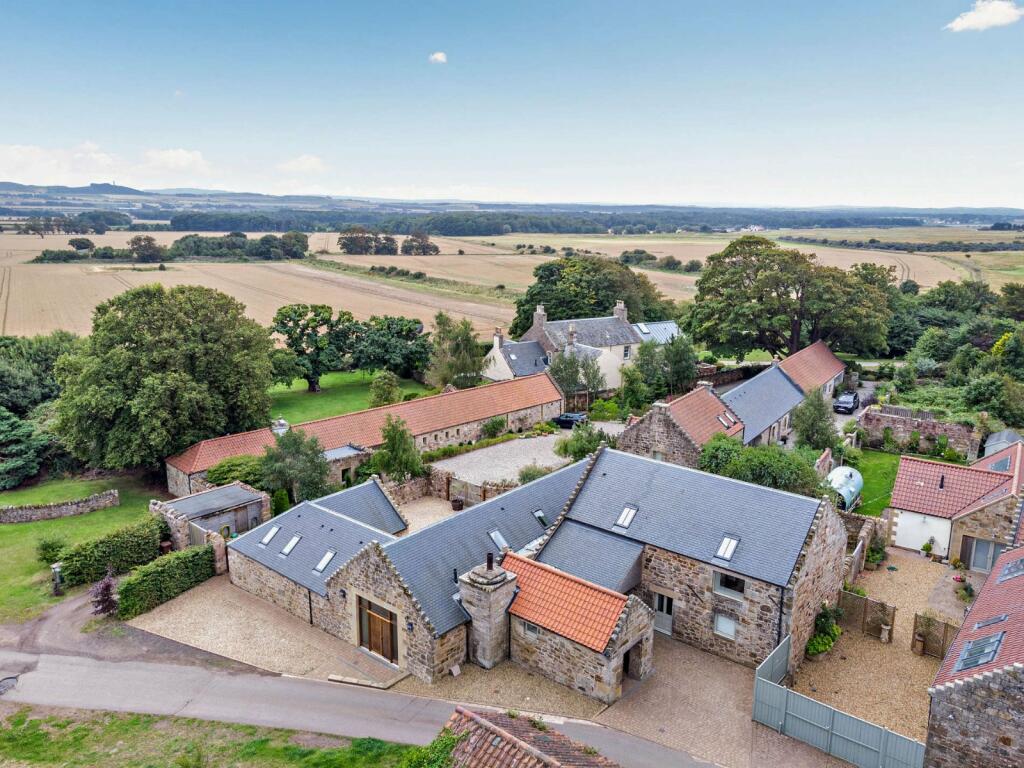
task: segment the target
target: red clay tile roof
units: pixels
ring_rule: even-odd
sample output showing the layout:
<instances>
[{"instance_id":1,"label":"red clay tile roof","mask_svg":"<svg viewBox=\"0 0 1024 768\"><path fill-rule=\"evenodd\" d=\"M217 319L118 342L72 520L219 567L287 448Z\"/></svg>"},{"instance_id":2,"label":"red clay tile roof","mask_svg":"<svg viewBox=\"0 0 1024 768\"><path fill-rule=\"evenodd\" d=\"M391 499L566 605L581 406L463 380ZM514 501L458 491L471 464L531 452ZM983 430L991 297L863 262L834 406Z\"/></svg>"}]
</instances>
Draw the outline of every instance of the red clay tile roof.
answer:
<instances>
[{"instance_id":1,"label":"red clay tile roof","mask_svg":"<svg viewBox=\"0 0 1024 768\"><path fill-rule=\"evenodd\" d=\"M367 448L379 445L386 416L391 415L404 421L414 436L440 431L461 424L477 421L560 400L561 394L547 372L423 398L295 425L296 429L317 437L326 451L350 444ZM168 464L188 474L206 470L228 457L261 454L265 447L273 443L273 433L267 428L201 441L182 453L167 459Z\"/></svg>"},{"instance_id":2,"label":"red clay tile roof","mask_svg":"<svg viewBox=\"0 0 1024 768\"><path fill-rule=\"evenodd\" d=\"M698 385L696 389L670 402L668 408L673 419L696 443L698 447L703 446L714 434L723 433L732 436L742 434L744 426L733 411L708 387Z\"/></svg>"},{"instance_id":3,"label":"red clay tile roof","mask_svg":"<svg viewBox=\"0 0 1024 768\"><path fill-rule=\"evenodd\" d=\"M1018 547L1006 551L998 558L991 572L964 620L963 624L947 653L933 683L937 686L971 677L988 671L997 670L1012 664L1024 664L1024 574L1000 581L1003 570L1008 564L1024 558L1024 548ZM956 672L954 668L964 646L968 641L993 635L999 632L1005 633L994 658L988 663ZM1007 619L975 629L976 624L1005 615Z\"/></svg>"},{"instance_id":4,"label":"red clay tile roof","mask_svg":"<svg viewBox=\"0 0 1024 768\"><path fill-rule=\"evenodd\" d=\"M820 340L791 355L779 363L779 367L806 393L821 387L844 371L846 364L836 357L825 343Z\"/></svg>"},{"instance_id":5,"label":"red clay tile roof","mask_svg":"<svg viewBox=\"0 0 1024 768\"><path fill-rule=\"evenodd\" d=\"M526 716L512 717L506 714L487 712L473 712L458 706L445 727L456 735L465 735L457 744L452 753L452 768L599 768L621 768L619 765L597 754L588 754L585 746L552 729L540 730Z\"/></svg>"},{"instance_id":6,"label":"red clay tile roof","mask_svg":"<svg viewBox=\"0 0 1024 768\"><path fill-rule=\"evenodd\" d=\"M603 652L607 646L626 604L627 596L592 583L552 567L509 552L502 561L502 568L517 575L518 593L508 609L510 613L598 652Z\"/></svg>"},{"instance_id":7,"label":"red clay tile roof","mask_svg":"<svg viewBox=\"0 0 1024 768\"><path fill-rule=\"evenodd\" d=\"M1011 492L1012 476L1008 473L994 472L976 467L967 467L905 456L901 456L891 499L890 506L896 509L920 513L938 517L951 518L997 500Z\"/></svg>"}]
</instances>

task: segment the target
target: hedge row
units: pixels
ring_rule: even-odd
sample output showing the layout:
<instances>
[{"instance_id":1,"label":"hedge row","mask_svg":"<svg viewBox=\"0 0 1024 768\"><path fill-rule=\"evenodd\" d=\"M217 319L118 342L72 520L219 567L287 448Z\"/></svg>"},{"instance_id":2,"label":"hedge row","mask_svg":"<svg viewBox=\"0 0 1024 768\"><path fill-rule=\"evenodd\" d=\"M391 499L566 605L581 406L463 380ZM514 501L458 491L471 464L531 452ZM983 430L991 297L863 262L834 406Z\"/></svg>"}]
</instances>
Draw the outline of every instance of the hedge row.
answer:
<instances>
[{"instance_id":1,"label":"hedge row","mask_svg":"<svg viewBox=\"0 0 1024 768\"><path fill-rule=\"evenodd\" d=\"M62 573L65 584L71 586L94 582L104 577L110 564L117 574L124 573L136 566L147 563L157 558L161 540L164 536L166 525L164 521L153 516L148 516L145 520L118 529L102 537L73 546L62 555Z\"/></svg>"},{"instance_id":2,"label":"hedge row","mask_svg":"<svg viewBox=\"0 0 1024 768\"><path fill-rule=\"evenodd\" d=\"M161 604L170 600L215 575L214 554L212 545L204 545L174 552L138 568L120 582L118 589L118 618L126 620L147 612Z\"/></svg>"}]
</instances>

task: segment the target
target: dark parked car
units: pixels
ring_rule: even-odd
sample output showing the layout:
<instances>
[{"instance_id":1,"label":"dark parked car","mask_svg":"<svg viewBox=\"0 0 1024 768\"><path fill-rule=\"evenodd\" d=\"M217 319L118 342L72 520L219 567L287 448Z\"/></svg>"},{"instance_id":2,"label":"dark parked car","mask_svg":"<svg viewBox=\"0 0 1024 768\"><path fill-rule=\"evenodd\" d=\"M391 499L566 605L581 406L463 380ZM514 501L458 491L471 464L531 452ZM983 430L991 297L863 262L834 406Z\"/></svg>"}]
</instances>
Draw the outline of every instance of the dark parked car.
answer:
<instances>
[{"instance_id":1,"label":"dark parked car","mask_svg":"<svg viewBox=\"0 0 1024 768\"><path fill-rule=\"evenodd\" d=\"M845 392L835 399L833 405L833 412L840 413L853 414L860 406L860 400L859 395L855 392Z\"/></svg>"},{"instance_id":2,"label":"dark parked car","mask_svg":"<svg viewBox=\"0 0 1024 768\"><path fill-rule=\"evenodd\" d=\"M587 413L577 412L570 412L561 414L551 420L557 427L570 429L579 424L586 423L588 419Z\"/></svg>"}]
</instances>

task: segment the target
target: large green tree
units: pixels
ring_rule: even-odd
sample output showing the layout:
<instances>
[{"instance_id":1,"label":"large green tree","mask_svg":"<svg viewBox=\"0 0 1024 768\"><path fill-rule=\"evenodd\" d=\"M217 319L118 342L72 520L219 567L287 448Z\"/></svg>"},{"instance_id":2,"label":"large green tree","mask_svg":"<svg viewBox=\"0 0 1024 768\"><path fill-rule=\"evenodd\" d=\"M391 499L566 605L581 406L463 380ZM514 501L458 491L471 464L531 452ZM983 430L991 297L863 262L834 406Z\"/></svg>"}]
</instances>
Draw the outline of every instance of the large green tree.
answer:
<instances>
[{"instance_id":1,"label":"large green tree","mask_svg":"<svg viewBox=\"0 0 1024 768\"><path fill-rule=\"evenodd\" d=\"M231 297L206 287L146 285L130 290L96 307L91 335L71 353L60 358L55 371L60 391L55 429L70 453L93 466L109 468L156 467L165 458L204 438L261 427L269 422L270 351L273 345L268 331L244 315L244 305Z\"/></svg>"},{"instance_id":2,"label":"large green tree","mask_svg":"<svg viewBox=\"0 0 1024 768\"><path fill-rule=\"evenodd\" d=\"M54 377L54 369L57 359L62 355L72 350L77 341L77 337L65 331L56 331L50 334L31 337L0 337L0 407L5 407L20 416L25 416L36 406L57 396L59 388Z\"/></svg>"},{"instance_id":3,"label":"large green tree","mask_svg":"<svg viewBox=\"0 0 1024 768\"><path fill-rule=\"evenodd\" d=\"M814 468L797 452L774 446L743 447L739 440L720 434L715 436L703 447L699 463L700 470L768 487L809 496L817 496L820 488L820 481Z\"/></svg>"},{"instance_id":4,"label":"large green tree","mask_svg":"<svg viewBox=\"0 0 1024 768\"><path fill-rule=\"evenodd\" d=\"M755 236L744 236L732 242L722 251L709 257L697 284L698 292L689 316L694 337L717 350L742 356L755 349L791 354L816 340L823 340L839 350L868 353L884 351L890 313L884 293L877 286L841 269L818 265L814 256L792 249L783 249L769 239Z\"/></svg>"},{"instance_id":5,"label":"large green tree","mask_svg":"<svg viewBox=\"0 0 1024 768\"><path fill-rule=\"evenodd\" d=\"M479 353L477 338L470 321L466 317L456 323L446 312L438 312L435 317L432 338L433 348L430 365L427 371L427 381L432 386L442 388L450 384L460 388L473 387L479 380L483 370L483 358Z\"/></svg>"},{"instance_id":6,"label":"large green tree","mask_svg":"<svg viewBox=\"0 0 1024 768\"><path fill-rule=\"evenodd\" d=\"M294 503L322 496L329 492L329 465L323 453L323 448L316 436L307 436L297 429L291 429L275 437L275 444L266 448L263 460L263 487L270 490L286 489Z\"/></svg>"},{"instance_id":7,"label":"large green tree","mask_svg":"<svg viewBox=\"0 0 1024 768\"><path fill-rule=\"evenodd\" d=\"M817 450L834 449L838 443L838 435L833 417L820 389L816 389L809 393L801 404L793 411L793 426L796 433L798 446L808 446Z\"/></svg>"},{"instance_id":8,"label":"large green tree","mask_svg":"<svg viewBox=\"0 0 1024 768\"><path fill-rule=\"evenodd\" d=\"M359 324L357 336L353 339L352 363L355 368L372 371L386 369L403 378L409 378L425 370L429 364L432 346L429 336L423 333L423 325L418 319L390 316L372 316L364 323Z\"/></svg>"},{"instance_id":9,"label":"large green tree","mask_svg":"<svg viewBox=\"0 0 1024 768\"><path fill-rule=\"evenodd\" d=\"M388 414L382 429L382 445L375 451L369 464L373 471L397 482L403 482L409 478L419 476L425 473L421 457L416 447L414 437L402 419L394 417Z\"/></svg>"},{"instance_id":10,"label":"large green tree","mask_svg":"<svg viewBox=\"0 0 1024 768\"><path fill-rule=\"evenodd\" d=\"M22 420L5 408L0 407L0 490L6 490L17 486L38 473L45 448L45 439L37 435L34 427L30 422Z\"/></svg>"},{"instance_id":11,"label":"large green tree","mask_svg":"<svg viewBox=\"0 0 1024 768\"><path fill-rule=\"evenodd\" d=\"M697 354L688 338L681 334L676 336L663 346L663 352L665 367L665 380L670 394L677 394L689 391L697 380Z\"/></svg>"},{"instance_id":12,"label":"large green tree","mask_svg":"<svg viewBox=\"0 0 1024 768\"><path fill-rule=\"evenodd\" d=\"M1014 282L1001 285L998 305L999 311L1007 317L1019 322L1024 320L1024 283L1018 282Z\"/></svg>"},{"instance_id":13,"label":"large green tree","mask_svg":"<svg viewBox=\"0 0 1024 768\"><path fill-rule=\"evenodd\" d=\"M307 384L308 392L320 392L320 379L324 373L341 367L343 350L338 349L338 330L343 326L350 326L354 321L351 313L340 311L335 319L331 306L323 305L292 304L279 308L274 318L272 330L283 338L286 346L295 354L297 363Z\"/></svg>"}]
</instances>

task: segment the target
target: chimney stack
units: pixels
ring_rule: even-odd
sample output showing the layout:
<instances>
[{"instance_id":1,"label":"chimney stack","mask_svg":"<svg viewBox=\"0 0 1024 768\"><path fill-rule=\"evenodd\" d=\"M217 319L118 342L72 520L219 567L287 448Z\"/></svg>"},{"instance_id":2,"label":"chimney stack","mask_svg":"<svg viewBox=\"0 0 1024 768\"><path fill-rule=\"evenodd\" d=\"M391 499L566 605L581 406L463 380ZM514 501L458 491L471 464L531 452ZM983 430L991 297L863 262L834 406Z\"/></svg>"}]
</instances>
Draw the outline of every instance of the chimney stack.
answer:
<instances>
[{"instance_id":1,"label":"chimney stack","mask_svg":"<svg viewBox=\"0 0 1024 768\"><path fill-rule=\"evenodd\" d=\"M462 606L471 617L469 632L469 659L485 669L490 669L507 658L509 639L509 623L508 608L515 596L516 586L516 575L495 564L493 553L488 552L486 564L477 566L459 578L459 598Z\"/></svg>"},{"instance_id":2,"label":"chimney stack","mask_svg":"<svg viewBox=\"0 0 1024 768\"><path fill-rule=\"evenodd\" d=\"M547 316L544 305L538 304L536 307L533 317L533 327L543 328L546 323Z\"/></svg>"},{"instance_id":3,"label":"chimney stack","mask_svg":"<svg viewBox=\"0 0 1024 768\"><path fill-rule=\"evenodd\" d=\"M575 346L577 337L577 334L574 323L570 323L567 336L568 342L568 346Z\"/></svg>"},{"instance_id":4,"label":"chimney stack","mask_svg":"<svg viewBox=\"0 0 1024 768\"><path fill-rule=\"evenodd\" d=\"M493 339L493 345L495 350L499 350L503 345L504 341L502 328L499 326L495 327Z\"/></svg>"},{"instance_id":5,"label":"chimney stack","mask_svg":"<svg viewBox=\"0 0 1024 768\"><path fill-rule=\"evenodd\" d=\"M628 311L623 300L617 300L613 312L613 316L620 319L624 322L628 322Z\"/></svg>"}]
</instances>

